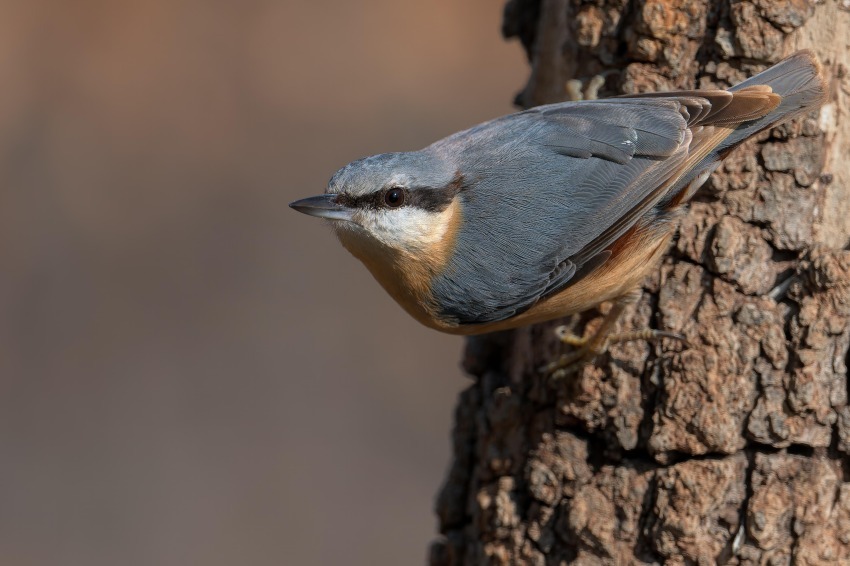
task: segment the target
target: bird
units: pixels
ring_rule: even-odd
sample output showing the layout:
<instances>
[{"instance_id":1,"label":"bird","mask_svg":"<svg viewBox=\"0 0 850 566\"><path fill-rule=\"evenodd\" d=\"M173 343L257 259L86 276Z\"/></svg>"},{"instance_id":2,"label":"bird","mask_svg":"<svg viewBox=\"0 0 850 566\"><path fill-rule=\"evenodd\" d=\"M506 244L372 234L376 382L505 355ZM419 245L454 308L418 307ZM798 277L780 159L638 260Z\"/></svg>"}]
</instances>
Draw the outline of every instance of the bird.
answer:
<instances>
[{"instance_id":1,"label":"bird","mask_svg":"<svg viewBox=\"0 0 850 566\"><path fill-rule=\"evenodd\" d=\"M820 64L812 51L802 50L731 88L659 92L543 105L488 121L440 140L419 151L380 154L354 161L333 174L324 194L289 203L296 211L328 220L344 248L361 261L390 296L419 323L450 334L473 335L516 328L583 312L607 301L614 301L596 334L582 339L558 329L560 338L578 350L544 369L554 373L596 357L615 341L656 338L667 334L652 330L615 334L616 322L624 310L640 296L640 286L664 255L683 209L706 179L734 149L757 133L809 112L824 103L829 90Z\"/></svg>"}]
</instances>

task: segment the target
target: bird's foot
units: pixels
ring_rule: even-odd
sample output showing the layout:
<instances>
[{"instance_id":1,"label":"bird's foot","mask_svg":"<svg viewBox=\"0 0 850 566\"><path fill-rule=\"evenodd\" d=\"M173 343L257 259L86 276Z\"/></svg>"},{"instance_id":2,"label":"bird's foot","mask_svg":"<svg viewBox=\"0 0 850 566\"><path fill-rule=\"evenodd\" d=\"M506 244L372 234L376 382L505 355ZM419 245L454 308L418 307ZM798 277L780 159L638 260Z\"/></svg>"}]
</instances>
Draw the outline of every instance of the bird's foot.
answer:
<instances>
[{"instance_id":1,"label":"bird's foot","mask_svg":"<svg viewBox=\"0 0 850 566\"><path fill-rule=\"evenodd\" d=\"M541 372L550 376L551 379L562 379L578 372L585 365L606 352L611 345L639 340L654 341L663 338L669 338L685 342L685 338L678 334L658 330L650 329L618 333L598 332L590 336L580 337L568 332L566 326L560 326L554 330L561 343L576 347L576 351L567 354L541 368Z\"/></svg>"},{"instance_id":2,"label":"bird's foot","mask_svg":"<svg viewBox=\"0 0 850 566\"><path fill-rule=\"evenodd\" d=\"M592 77L585 82L578 79L572 79L568 81L565 86L566 94L569 101L594 100L598 99L598 95L599 91L604 84L608 73L603 73Z\"/></svg>"}]
</instances>

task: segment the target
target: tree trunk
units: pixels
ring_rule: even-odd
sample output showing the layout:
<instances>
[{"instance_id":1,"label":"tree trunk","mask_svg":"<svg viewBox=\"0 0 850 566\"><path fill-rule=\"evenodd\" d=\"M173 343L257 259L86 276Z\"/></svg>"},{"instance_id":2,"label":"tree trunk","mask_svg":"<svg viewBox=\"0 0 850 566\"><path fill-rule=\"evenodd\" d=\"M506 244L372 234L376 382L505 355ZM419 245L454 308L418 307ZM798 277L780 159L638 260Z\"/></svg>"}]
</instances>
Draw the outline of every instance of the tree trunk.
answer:
<instances>
[{"instance_id":1,"label":"tree trunk","mask_svg":"<svg viewBox=\"0 0 850 566\"><path fill-rule=\"evenodd\" d=\"M644 285L642 298L620 321L623 330L651 327L683 334L688 342L622 343L564 382L550 382L536 371L566 348L558 344L552 330L564 321L469 340L464 367L476 380L459 398L454 435L454 460L436 506L442 535L431 547L430 564L850 564L850 408L847 401L847 359L850 340L850 148L850 1L838 0L511 0L505 10L504 35L519 37L528 53L533 72L517 103L525 107L566 99L566 90L595 90L594 75L604 78L599 95L733 85L801 47L814 48L834 85L830 100L818 113L764 133L735 151L694 199L664 262ZM580 335L601 321L598 310L565 320Z\"/></svg>"}]
</instances>

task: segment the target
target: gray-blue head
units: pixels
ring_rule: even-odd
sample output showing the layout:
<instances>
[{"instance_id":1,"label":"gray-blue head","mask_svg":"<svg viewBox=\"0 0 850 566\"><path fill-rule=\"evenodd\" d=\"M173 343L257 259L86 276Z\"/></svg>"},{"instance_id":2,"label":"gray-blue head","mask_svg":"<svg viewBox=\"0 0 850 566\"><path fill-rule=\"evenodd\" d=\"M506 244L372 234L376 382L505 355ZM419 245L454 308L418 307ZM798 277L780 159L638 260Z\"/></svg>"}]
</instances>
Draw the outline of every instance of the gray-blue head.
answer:
<instances>
[{"instance_id":1,"label":"gray-blue head","mask_svg":"<svg viewBox=\"0 0 850 566\"><path fill-rule=\"evenodd\" d=\"M370 239L396 251L415 253L422 253L443 239L452 215L451 206L462 187L462 179L450 159L428 150L413 152L380 154L352 162L333 175L324 194L296 201L290 204L293 209L306 214L332 220L332 224L345 245L352 239Z\"/></svg>"}]
</instances>

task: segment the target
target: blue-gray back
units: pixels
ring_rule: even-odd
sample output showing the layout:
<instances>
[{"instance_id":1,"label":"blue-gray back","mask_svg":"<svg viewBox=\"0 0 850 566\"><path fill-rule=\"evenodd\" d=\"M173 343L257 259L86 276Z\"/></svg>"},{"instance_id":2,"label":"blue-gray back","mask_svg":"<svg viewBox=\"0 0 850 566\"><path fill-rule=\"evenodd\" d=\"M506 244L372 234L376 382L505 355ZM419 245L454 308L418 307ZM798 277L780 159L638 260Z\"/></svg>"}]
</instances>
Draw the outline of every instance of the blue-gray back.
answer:
<instances>
[{"instance_id":1,"label":"blue-gray back","mask_svg":"<svg viewBox=\"0 0 850 566\"><path fill-rule=\"evenodd\" d=\"M580 267L601 253L660 199L657 190L687 157L688 126L677 101L668 99L612 99L602 101L551 105L501 118L442 140L427 149L454 160L466 183L460 195L463 222L457 238L456 252L443 274L432 283L444 316L463 323L479 323L504 319L530 306L542 296L566 284Z\"/></svg>"}]
</instances>

